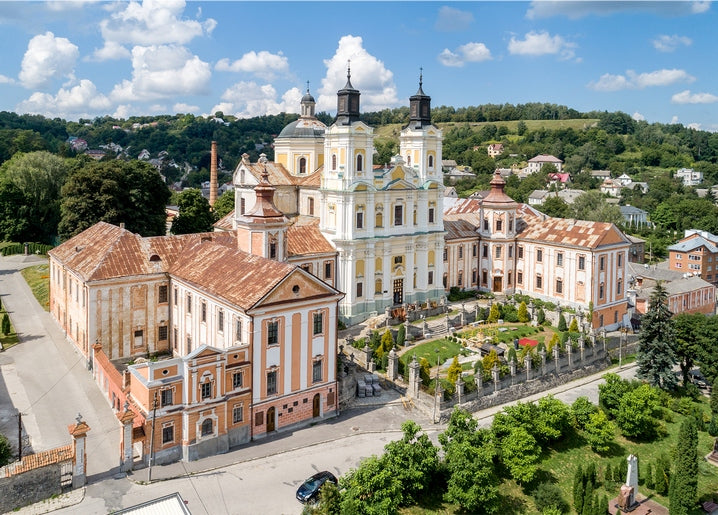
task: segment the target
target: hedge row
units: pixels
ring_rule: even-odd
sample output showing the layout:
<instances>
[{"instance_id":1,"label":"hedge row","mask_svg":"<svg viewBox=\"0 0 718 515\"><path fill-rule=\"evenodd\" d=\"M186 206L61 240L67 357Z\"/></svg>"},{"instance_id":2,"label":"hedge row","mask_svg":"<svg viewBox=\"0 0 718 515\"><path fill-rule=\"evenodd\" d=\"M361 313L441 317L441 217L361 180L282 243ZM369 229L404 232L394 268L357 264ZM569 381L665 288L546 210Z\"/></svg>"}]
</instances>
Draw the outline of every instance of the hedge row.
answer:
<instances>
[{"instance_id":1,"label":"hedge row","mask_svg":"<svg viewBox=\"0 0 718 515\"><path fill-rule=\"evenodd\" d=\"M25 251L25 245L22 243L9 243L0 250L2 256L6 256L18 254L23 254ZM32 242L28 244L28 252L31 254L40 254L45 255L54 247L51 245Z\"/></svg>"}]
</instances>

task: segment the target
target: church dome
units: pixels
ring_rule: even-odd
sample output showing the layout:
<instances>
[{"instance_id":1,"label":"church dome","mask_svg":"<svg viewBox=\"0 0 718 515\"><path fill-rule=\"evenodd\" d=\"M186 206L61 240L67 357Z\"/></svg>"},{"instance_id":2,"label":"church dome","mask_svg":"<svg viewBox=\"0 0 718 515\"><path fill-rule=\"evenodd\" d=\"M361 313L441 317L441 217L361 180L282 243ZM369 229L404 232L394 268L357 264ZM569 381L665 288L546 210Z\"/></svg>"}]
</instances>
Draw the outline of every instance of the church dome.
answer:
<instances>
[{"instance_id":1,"label":"church dome","mask_svg":"<svg viewBox=\"0 0 718 515\"><path fill-rule=\"evenodd\" d=\"M303 103L310 102L315 103L315 99L314 98L310 93L308 89L307 91L300 101Z\"/></svg>"},{"instance_id":2,"label":"church dome","mask_svg":"<svg viewBox=\"0 0 718 515\"><path fill-rule=\"evenodd\" d=\"M323 137L326 127L327 126L316 118L299 118L299 119L289 124L283 128L278 137L279 138L318 138Z\"/></svg>"}]
</instances>

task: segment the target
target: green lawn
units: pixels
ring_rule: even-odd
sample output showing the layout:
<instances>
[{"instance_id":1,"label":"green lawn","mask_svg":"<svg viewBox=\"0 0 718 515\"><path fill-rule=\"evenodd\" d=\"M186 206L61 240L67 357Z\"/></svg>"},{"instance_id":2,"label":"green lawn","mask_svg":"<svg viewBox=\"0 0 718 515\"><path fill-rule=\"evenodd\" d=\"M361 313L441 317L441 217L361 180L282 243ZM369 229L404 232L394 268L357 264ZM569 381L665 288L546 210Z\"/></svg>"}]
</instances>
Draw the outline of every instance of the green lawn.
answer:
<instances>
[{"instance_id":1,"label":"green lawn","mask_svg":"<svg viewBox=\"0 0 718 515\"><path fill-rule=\"evenodd\" d=\"M507 323L502 325L494 324L489 324L481 325L465 330L459 331L456 335L462 338L470 338L479 335L486 337L495 337L498 342L508 343L512 342L516 338L521 338L528 337L540 341L550 341L555 331L549 327L533 327L527 324L513 323ZM507 329L505 332L499 329Z\"/></svg>"},{"instance_id":2,"label":"green lawn","mask_svg":"<svg viewBox=\"0 0 718 515\"><path fill-rule=\"evenodd\" d=\"M400 359L404 364L408 364L416 354L417 359L426 358L432 367L435 367L437 362L437 354L436 350L438 349L438 356L441 363L458 355L462 348L460 344L451 341L445 338L429 341L412 347L401 355Z\"/></svg>"},{"instance_id":3,"label":"green lawn","mask_svg":"<svg viewBox=\"0 0 718 515\"><path fill-rule=\"evenodd\" d=\"M5 335L0 332L0 343L2 344L2 348L6 349L18 343L18 338L11 320L11 329L9 334ZM4 309L0 311L0 321L4 314L6 313Z\"/></svg>"},{"instance_id":4,"label":"green lawn","mask_svg":"<svg viewBox=\"0 0 718 515\"><path fill-rule=\"evenodd\" d=\"M47 311L49 311L49 264L44 264L23 269L21 273L27 282L39 304Z\"/></svg>"}]
</instances>

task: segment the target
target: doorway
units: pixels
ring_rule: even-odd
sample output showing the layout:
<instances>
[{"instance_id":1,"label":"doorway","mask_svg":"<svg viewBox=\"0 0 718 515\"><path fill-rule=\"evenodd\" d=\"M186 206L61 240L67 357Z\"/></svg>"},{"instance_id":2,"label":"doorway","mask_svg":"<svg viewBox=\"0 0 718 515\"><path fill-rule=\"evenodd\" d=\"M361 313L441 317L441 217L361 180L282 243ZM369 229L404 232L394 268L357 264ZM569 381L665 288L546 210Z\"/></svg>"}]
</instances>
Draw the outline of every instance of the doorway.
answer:
<instances>
[{"instance_id":1,"label":"doorway","mask_svg":"<svg viewBox=\"0 0 718 515\"><path fill-rule=\"evenodd\" d=\"M396 305L403 303L403 279L395 279L393 283L393 303Z\"/></svg>"},{"instance_id":2,"label":"doorway","mask_svg":"<svg viewBox=\"0 0 718 515\"><path fill-rule=\"evenodd\" d=\"M318 393L314 395L313 400L313 409L312 414L313 418L317 418L321 415L320 410L320 403L321 399L320 394L318 394Z\"/></svg>"},{"instance_id":3,"label":"doorway","mask_svg":"<svg viewBox=\"0 0 718 515\"><path fill-rule=\"evenodd\" d=\"M267 433L275 431L275 418L276 408L274 407L270 407L267 411L267 416L266 429Z\"/></svg>"},{"instance_id":4,"label":"doorway","mask_svg":"<svg viewBox=\"0 0 718 515\"><path fill-rule=\"evenodd\" d=\"M493 292L501 292L502 290L502 277L500 276L495 276L493 279Z\"/></svg>"}]
</instances>

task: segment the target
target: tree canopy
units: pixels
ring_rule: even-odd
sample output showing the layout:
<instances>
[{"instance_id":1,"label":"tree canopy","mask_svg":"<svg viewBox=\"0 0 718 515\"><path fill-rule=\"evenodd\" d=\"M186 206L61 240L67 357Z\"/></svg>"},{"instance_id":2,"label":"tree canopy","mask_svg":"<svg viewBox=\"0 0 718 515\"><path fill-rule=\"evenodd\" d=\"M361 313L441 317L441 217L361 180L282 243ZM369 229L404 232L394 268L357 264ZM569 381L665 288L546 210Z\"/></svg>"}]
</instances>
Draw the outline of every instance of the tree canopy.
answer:
<instances>
[{"instance_id":1,"label":"tree canopy","mask_svg":"<svg viewBox=\"0 0 718 515\"><path fill-rule=\"evenodd\" d=\"M637 357L638 370L637 377L648 381L651 385L665 389L673 389L678 382L672 369L677 362L674 347L675 333L671 313L667 305L668 294L662 284L658 283L651 294L649 301L649 307L642 319Z\"/></svg>"}]
</instances>

